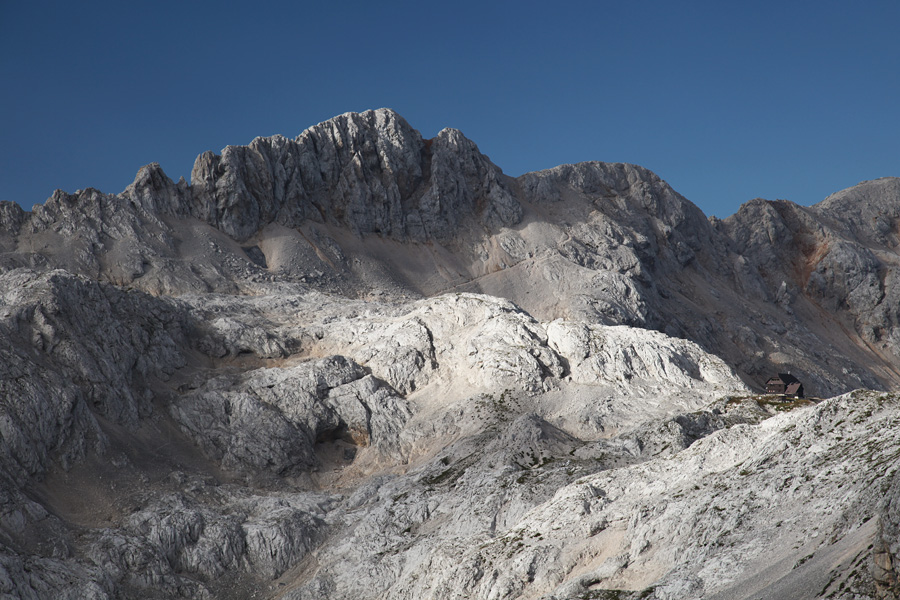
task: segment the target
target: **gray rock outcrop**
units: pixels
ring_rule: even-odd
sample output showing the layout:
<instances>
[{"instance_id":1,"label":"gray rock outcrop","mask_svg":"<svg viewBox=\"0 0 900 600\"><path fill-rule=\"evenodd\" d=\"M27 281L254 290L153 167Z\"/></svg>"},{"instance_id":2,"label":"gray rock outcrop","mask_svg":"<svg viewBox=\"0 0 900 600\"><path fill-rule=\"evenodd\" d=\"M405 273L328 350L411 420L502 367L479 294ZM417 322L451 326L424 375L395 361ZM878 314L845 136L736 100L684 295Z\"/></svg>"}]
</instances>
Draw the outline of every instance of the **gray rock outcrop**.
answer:
<instances>
[{"instance_id":1,"label":"gray rock outcrop","mask_svg":"<svg viewBox=\"0 0 900 600\"><path fill-rule=\"evenodd\" d=\"M385 109L358 114L349 113L306 130L293 141L280 136L256 139L248 146L229 146L219 155L207 152L198 157L191 174L193 199L190 213L239 240L247 239L269 222L295 228L307 220L342 225L357 234L378 234L402 240L445 240L458 231L461 225L480 223L491 228L515 224L521 217L521 208L510 192L501 171L479 152L476 146L455 129L444 129L433 140L425 140L396 113Z\"/></svg>"},{"instance_id":2,"label":"gray rock outcrop","mask_svg":"<svg viewBox=\"0 0 900 600\"><path fill-rule=\"evenodd\" d=\"M897 394L852 388L894 389L900 384L899 179L864 182L811 207L753 199L727 220L710 219L653 173L632 164L580 163L510 178L453 128L426 140L396 113L383 109L337 116L290 139L278 135L198 156L190 182L169 180L157 164L146 165L122 194L59 191L31 212L0 202L0 596L14 598L468 598L561 600L579 598L826 598L884 600L900 595L900 448L894 434L900 418ZM820 402L757 394L768 375L792 372Z\"/></svg>"}]
</instances>

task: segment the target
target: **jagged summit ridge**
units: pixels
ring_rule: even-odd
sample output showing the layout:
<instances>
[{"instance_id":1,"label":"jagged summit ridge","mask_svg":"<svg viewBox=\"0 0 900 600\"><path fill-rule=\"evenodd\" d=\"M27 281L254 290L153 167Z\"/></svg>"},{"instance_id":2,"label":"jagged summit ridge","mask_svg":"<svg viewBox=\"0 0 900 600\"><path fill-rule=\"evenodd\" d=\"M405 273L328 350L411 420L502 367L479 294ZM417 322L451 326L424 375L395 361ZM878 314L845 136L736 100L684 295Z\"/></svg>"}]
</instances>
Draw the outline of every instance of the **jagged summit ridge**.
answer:
<instances>
[{"instance_id":1,"label":"jagged summit ridge","mask_svg":"<svg viewBox=\"0 0 900 600\"><path fill-rule=\"evenodd\" d=\"M785 202L752 201L727 220L710 219L653 173L637 165L588 162L507 178L459 132L448 128L428 141L391 110L345 114L308 129L292 141L278 135L198 157L191 183L171 181L156 164L144 167L124 193L114 197L90 189L74 194L59 192L30 216L13 205L3 207L0 228L9 232L0 260L8 266L57 267L158 293L247 290L272 280L311 281L343 294L391 290L429 295L450 289L484 292L509 298L546 321L575 314L607 324L639 325L694 340L734 364L749 382L790 367L813 379L815 388L832 393L899 379L890 348L898 319L892 298L898 296L884 243L865 233L866 223L875 223L877 236L891 235L897 203L890 178L862 185L878 199L878 213L854 216L858 235L840 223L839 204L866 205L854 198L870 193L854 187L817 207L804 208ZM830 311L823 320L850 331L850 339L824 339L825 333L783 335L785 330L806 331L823 319L816 311ZM836 377L828 353L810 360L813 348L836 343L842 348L830 356L851 357L847 377ZM395 240L418 250L408 253L372 240ZM846 311L850 322L839 326L834 317ZM199 230L193 218L213 226ZM842 276L841 264L854 265Z\"/></svg>"},{"instance_id":2,"label":"jagged summit ridge","mask_svg":"<svg viewBox=\"0 0 900 600\"><path fill-rule=\"evenodd\" d=\"M793 373L812 395L900 385L898 213L900 190L893 179L868 182L813 207L757 200L727 220L710 219L652 172L632 164L578 163L508 179L460 133L449 128L427 141L391 110L344 114L290 138L275 136L199 156L191 182L172 182L157 165L147 165L123 193L59 192L32 213L0 205L0 597L91 598L447 599L694 598L883 600L900 597L900 447L898 395L861 390L822 402L752 394L773 373Z\"/></svg>"},{"instance_id":3,"label":"jagged summit ridge","mask_svg":"<svg viewBox=\"0 0 900 600\"><path fill-rule=\"evenodd\" d=\"M477 146L455 129L443 129L433 140L426 140L401 117L389 109L346 114L309 128L292 141L280 135L256 138L248 146L227 146L219 155L207 150L196 159L189 184L171 182L156 162L142 168L121 199L149 213L200 218L237 240L247 239L270 222L293 228L308 220L345 226L357 234L375 233L402 240L448 239L460 226L469 222L491 228L514 224L521 216L521 208L512 195L501 171L479 152ZM82 204L97 196L93 189L72 195L58 191L42 206L34 208L36 226L62 220L72 204ZM3 220L7 228L20 226L21 216L11 215Z\"/></svg>"},{"instance_id":4,"label":"jagged summit ridge","mask_svg":"<svg viewBox=\"0 0 900 600\"><path fill-rule=\"evenodd\" d=\"M0 210L0 268L59 268L162 295L196 292L257 293L276 282L302 283L344 295L391 294L432 296L446 291L482 292L507 298L544 321L570 317L654 329L692 340L731 363L751 386L772 372L794 369L824 395L862 387L884 387L899 379L898 358L900 287L894 268L900 180L882 179L840 192L813 208L785 202L751 201L726 220L710 219L651 171L631 164L584 162L508 178L460 132L447 128L428 141L392 110L344 114L307 129L293 140L278 135L199 156L190 182L169 180L157 163L143 167L127 190L115 196L89 189L70 194L59 191L30 214L7 202Z\"/></svg>"},{"instance_id":5,"label":"jagged summit ridge","mask_svg":"<svg viewBox=\"0 0 900 600\"><path fill-rule=\"evenodd\" d=\"M245 239L269 222L291 227L308 220L344 225L357 234L377 233L398 239L447 239L461 223L475 221L489 227L515 224L522 211L509 191L500 170L478 151L477 146L456 130L444 129L432 140L426 140L401 117L387 108L363 113L347 113L306 130L293 141L281 137L257 138L248 146L227 146L220 156L207 152L198 157L191 175L194 214L237 239Z\"/></svg>"}]
</instances>

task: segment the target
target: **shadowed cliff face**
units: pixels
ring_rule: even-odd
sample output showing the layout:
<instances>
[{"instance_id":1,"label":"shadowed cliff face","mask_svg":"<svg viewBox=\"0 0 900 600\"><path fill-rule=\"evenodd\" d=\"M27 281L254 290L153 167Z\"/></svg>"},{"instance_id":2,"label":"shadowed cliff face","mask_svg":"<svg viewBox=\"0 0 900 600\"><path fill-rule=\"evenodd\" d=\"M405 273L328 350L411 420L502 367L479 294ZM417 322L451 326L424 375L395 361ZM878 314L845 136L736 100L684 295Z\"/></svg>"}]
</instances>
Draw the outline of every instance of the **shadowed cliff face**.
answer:
<instances>
[{"instance_id":1,"label":"shadowed cliff face","mask_svg":"<svg viewBox=\"0 0 900 600\"><path fill-rule=\"evenodd\" d=\"M508 178L461 133L447 128L428 141L390 109L338 116L289 139L277 135L197 157L190 182L172 182L156 164L145 166L122 194L58 191L32 214L0 202L0 522L0 594L18 598L345 598L814 597L818 594L870 599L896 597L898 568L897 397L858 391L817 404L750 396L774 372L792 372L814 396L832 396L858 387L895 388L900 381L900 179L876 180L839 192L813 207L754 199L726 220L710 219L656 175L633 164L581 163Z\"/></svg>"}]
</instances>

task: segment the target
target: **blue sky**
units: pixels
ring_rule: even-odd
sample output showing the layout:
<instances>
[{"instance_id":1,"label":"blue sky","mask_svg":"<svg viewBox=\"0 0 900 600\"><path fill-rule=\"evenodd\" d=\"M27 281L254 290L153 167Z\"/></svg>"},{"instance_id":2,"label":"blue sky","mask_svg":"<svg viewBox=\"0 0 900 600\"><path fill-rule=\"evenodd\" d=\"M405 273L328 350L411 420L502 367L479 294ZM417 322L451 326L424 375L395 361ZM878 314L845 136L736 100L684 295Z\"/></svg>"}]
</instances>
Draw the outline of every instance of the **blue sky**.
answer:
<instances>
[{"instance_id":1,"label":"blue sky","mask_svg":"<svg viewBox=\"0 0 900 600\"><path fill-rule=\"evenodd\" d=\"M343 112L390 106L429 138L445 126L459 129L509 175L587 160L637 163L654 171L707 213L725 217L752 197L783 198L807 205L866 179L900 174L900 1L619 2L227 2L0 2L0 199L16 201L27 208L46 199L56 187L69 191L90 186L115 194L126 187L142 165L158 161L171 178L188 177L197 154L277 133L293 137L308 127Z\"/></svg>"}]
</instances>

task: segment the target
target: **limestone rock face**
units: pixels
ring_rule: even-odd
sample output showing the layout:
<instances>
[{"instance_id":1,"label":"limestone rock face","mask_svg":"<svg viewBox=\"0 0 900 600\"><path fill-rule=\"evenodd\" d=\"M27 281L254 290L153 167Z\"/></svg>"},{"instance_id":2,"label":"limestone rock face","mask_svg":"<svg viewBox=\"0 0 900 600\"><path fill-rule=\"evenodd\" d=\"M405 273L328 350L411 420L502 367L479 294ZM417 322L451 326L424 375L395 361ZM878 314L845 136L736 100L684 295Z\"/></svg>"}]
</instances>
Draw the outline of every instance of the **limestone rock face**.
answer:
<instances>
[{"instance_id":1,"label":"limestone rock face","mask_svg":"<svg viewBox=\"0 0 900 600\"><path fill-rule=\"evenodd\" d=\"M219 155L207 152L198 157L192 172L193 213L238 240L247 239L267 223L297 226L307 219L344 226L357 234L380 234L398 239L445 240L457 230L461 221L481 222L489 228L515 224L521 216L521 208L510 192L499 169L478 151L477 147L457 130L445 129L433 140L425 140L396 113L384 109L359 114L349 113L306 130L293 141L280 136L256 139L248 146L229 146Z\"/></svg>"},{"instance_id":2,"label":"limestone rock face","mask_svg":"<svg viewBox=\"0 0 900 600\"><path fill-rule=\"evenodd\" d=\"M620 382L640 379L660 381L686 388L721 385L732 386L736 375L724 362L703 352L696 344L659 333L622 326L602 326L554 320L547 328L550 345L566 358L572 380L579 383Z\"/></svg>"},{"instance_id":3,"label":"limestone rock face","mask_svg":"<svg viewBox=\"0 0 900 600\"><path fill-rule=\"evenodd\" d=\"M372 526L390 534L399 523L423 524L423 536L445 518L458 524L446 530L465 536L507 528L569 476L557 473L536 489L522 484L533 470L566 455L588 463L603 455L627 463L642 456L641 447L683 445L687 430L675 423L670 433L649 429L617 442L588 442L566 431L597 433L565 424L567 396L580 403L603 378L571 378L567 367L586 352L563 333L578 328L562 321L543 325L507 301L473 294L453 294L401 305L340 300L312 292L255 297L199 295L168 299L97 283L60 271L44 274L17 269L4 274L4 332L17 346L4 363L4 475L17 485L36 485L49 511L15 492L2 499L10 543L0 554L5 593L23 597L68 593L66 585L84 596L146 595L213 597L260 589L302 563L308 553L353 524L355 512L376 502L373 515L395 515L379 498L411 494L410 515L392 523L363 521L359 536ZM596 326L580 335L585 345L633 360L627 376L669 387L667 404L628 411L634 415L665 414L689 404L675 390L708 399L743 385L722 363L718 380L701 366L718 362L694 345L642 330ZM670 345L678 350L661 370L633 359L644 344ZM493 494L492 473L518 482L512 493ZM225 314L243 327L207 326L205 314ZM348 587L387 585L390 580L360 576ZM317 580L311 584L340 594L346 581ZM90 490L86 504L61 491L74 487ZM610 379L622 379L599 365L610 357L596 356L591 364ZM478 519L468 519L472 497L485 506ZM266 342L247 343L248 331L264 329ZM369 542L348 553L364 563ZM49 530L60 545L51 550L41 547ZM377 473L399 469L401 477L382 490L392 478ZM458 480L470 491L458 495L451 483ZM641 393L632 391L630 402L641 404ZM331 485L350 492L329 495ZM314 356L337 349L346 355ZM700 438L707 429L690 426ZM235 355L219 348L241 348Z\"/></svg>"},{"instance_id":4,"label":"limestone rock face","mask_svg":"<svg viewBox=\"0 0 900 600\"><path fill-rule=\"evenodd\" d=\"M887 178L860 184L831 196L815 206L803 208L784 201L773 202L753 201L723 223L723 228L737 243L737 251L754 263L754 267L765 274L766 283L772 290L778 280L791 295L807 298L817 307L833 314L844 314L860 338L882 352L896 354L899 293L894 266L897 255L897 199L900 195L900 179Z\"/></svg>"},{"instance_id":5,"label":"limestone rock face","mask_svg":"<svg viewBox=\"0 0 900 600\"><path fill-rule=\"evenodd\" d=\"M17 235L26 217L25 213L18 204L6 201L0 202L0 227L7 235Z\"/></svg>"},{"instance_id":6,"label":"limestone rock face","mask_svg":"<svg viewBox=\"0 0 900 600\"><path fill-rule=\"evenodd\" d=\"M411 413L405 402L354 362L338 356L300 364L290 368L253 370L236 382L226 377L215 378L170 407L170 411L185 433L213 458L231 470L268 470L281 476L317 466L315 444L327 441L342 440L354 446L371 446L384 453L397 446L397 436Z\"/></svg>"},{"instance_id":7,"label":"limestone rock face","mask_svg":"<svg viewBox=\"0 0 900 600\"><path fill-rule=\"evenodd\" d=\"M408 574L394 597L419 597L428 590L442 599L463 586L472 598L515 597L571 598L602 594L604 590L634 590L649 598L722 597L756 598L813 597L846 589L857 597L877 597L876 585L859 554L878 529L876 522L887 517L880 499L896 478L895 445L882 433L875 444L847 434L852 428L874 426L887 433L897 418L895 395L859 394L833 399L819 406L770 419L756 426L743 425L721 430L674 455L578 479L527 514L503 535L493 536L462 551L464 558L452 557L451 543L438 559ZM846 469L848 454L869 465L864 478ZM747 573L771 568L771 577L747 578ZM790 503L771 503L772 497L790 499ZM846 567L859 564L860 570L847 574Z\"/></svg>"},{"instance_id":8,"label":"limestone rock face","mask_svg":"<svg viewBox=\"0 0 900 600\"><path fill-rule=\"evenodd\" d=\"M900 384L899 179L864 182L811 207L754 199L728 220L710 219L653 173L632 164L581 163L508 178L457 130L445 129L428 141L390 109L337 116L290 139L276 135L198 157L190 183L168 179L157 163L145 166L121 194L59 191L31 212L0 202L0 596L12 598L530 599L627 598L803 599L884 600L900 595L900 448L898 395L854 388L890 389ZM797 375L814 401L753 394L778 371Z\"/></svg>"},{"instance_id":9,"label":"limestone rock face","mask_svg":"<svg viewBox=\"0 0 900 600\"><path fill-rule=\"evenodd\" d=\"M62 271L42 275L26 270L16 270L0 276L0 328L5 342L0 351L3 355L2 394L4 427L2 462L4 471L20 480L44 472L53 454L64 466L82 457L90 444L101 451L108 442L97 424L97 417L130 428L152 413L153 381L165 381L186 362L178 343L184 339L185 318L164 303L142 295L135 296L111 286L98 284Z\"/></svg>"},{"instance_id":10,"label":"limestone rock face","mask_svg":"<svg viewBox=\"0 0 900 600\"><path fill-rule=\"evenodd\" d=\"M752 201L727 220L709 219L654 174L633 164L579 163L508 179L458 131L447 128L428 141L391 110L344 114L306 130L295 139L273 136L198 157L190 184L170 181L155 163L140 170L133 184L116 197L89 189L70 194L59 192L31 214L6 206L0 268L62 269L156 294L261 293L280 282L309 285L339 295L431 296L446 291L478 292L509 299L543 322L565 317L648 328L693 341L727 361L753 386L776 371L793 371L809 382L807 388L825 396L859 387L886 388L896 382L897 332L894 222L898 189L894 178L868 182L831 196L818 207L802 208L785 201Z\"/></svg>"}]
</instances>

